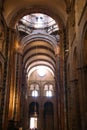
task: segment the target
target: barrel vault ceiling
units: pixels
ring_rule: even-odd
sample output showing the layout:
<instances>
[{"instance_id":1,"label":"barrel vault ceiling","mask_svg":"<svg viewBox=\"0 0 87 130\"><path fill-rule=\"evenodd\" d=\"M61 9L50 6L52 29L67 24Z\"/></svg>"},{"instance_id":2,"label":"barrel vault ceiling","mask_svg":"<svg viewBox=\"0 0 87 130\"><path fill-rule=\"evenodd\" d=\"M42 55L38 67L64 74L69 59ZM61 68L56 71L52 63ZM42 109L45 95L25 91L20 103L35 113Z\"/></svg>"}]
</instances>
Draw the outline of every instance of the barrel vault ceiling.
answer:
<instances>
[{"instance_id":1,"label":"barrel vault ceiling","mask_svg":"<svg viewBox=\"0 0 87 130\"><path fill-rule=\"evenodd\" d=\"M3 13L6 21L8 25L11 23L12 19L16 19L17 21L18 17L21 17L26 14L31 12L35 12L39 11L37 12L47 13L53 17L60 17L60 18L64 23L65 24L67 19L67 15L66 11L69 7L69 0L4 0L3 3L4 1L3 11L4 9Z\"/></svg>"},{"instance_id":2,"label":"barrel vault ceiling","mask_svg":"<svg viewBox=\"0 0 87 130\"><path fill-rule=\"evenodd\" d=\"M20 20L23 16L28 15L34 13L41 13L46 14L54 19L60 28L60 25L59 25L62 21L63 25L66 25L67 19L67 11L66 11L69 7L69 0L4 0L3 3L3 14L6 22L8 26L15 29L15 26ZM34 41L25 42L24 46L23 47L23 61L28 74L29 75L30 73L28 72L32 72L34 70L35 66L44 66L48 68L49 73L53 74L55 71L55 48L59 43L59 41L54 41L56 44L56 46L52 45L52 40L51 43L50 43L46 35L49 35L47 34L42 36L42 34L43 33L37 34L39 33L36 33L37 37ZM23 39L27 40L29 35L27 35L26 38L24 37L21 38L20 43L23 44ZM48 41L45 40L47 39ZM37 50L37 55L36 53ZM50 36L49 38L51 38ZM37 39L38 37L38 41ZM41 38L42 37L42 40Z\"/></svg>"}]
</instances>

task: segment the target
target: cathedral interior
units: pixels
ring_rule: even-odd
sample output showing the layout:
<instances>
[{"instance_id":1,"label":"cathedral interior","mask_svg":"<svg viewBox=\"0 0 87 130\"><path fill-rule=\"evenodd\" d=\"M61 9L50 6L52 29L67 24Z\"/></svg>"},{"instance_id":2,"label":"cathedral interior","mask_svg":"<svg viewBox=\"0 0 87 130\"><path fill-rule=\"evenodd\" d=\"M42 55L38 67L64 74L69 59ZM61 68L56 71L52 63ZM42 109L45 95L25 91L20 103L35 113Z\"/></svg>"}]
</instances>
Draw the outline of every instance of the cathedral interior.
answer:
<instances>
[{"instance_id":1,"label":"cathedral interior","mask_svg":"<svg viewBox=\"0 0 87 130\"><path fill-rule=\"evenodd\" d=\"M87 0L11 0L0 0L0 130L87 130L87 88L86 90L87 84Z\"/></svg>"}]
</instances>

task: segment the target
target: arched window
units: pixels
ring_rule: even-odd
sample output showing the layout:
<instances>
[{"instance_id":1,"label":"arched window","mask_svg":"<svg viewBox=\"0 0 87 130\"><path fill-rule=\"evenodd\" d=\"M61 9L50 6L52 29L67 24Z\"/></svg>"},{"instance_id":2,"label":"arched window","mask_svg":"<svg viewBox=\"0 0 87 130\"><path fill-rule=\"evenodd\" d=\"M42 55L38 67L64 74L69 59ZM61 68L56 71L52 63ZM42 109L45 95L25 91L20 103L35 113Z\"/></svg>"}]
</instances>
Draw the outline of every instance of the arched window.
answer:
<instances>
[{"instance_id":1,"label":"arched window","mask_svg":"<svg viewBox=\"0 0 87 130\"><path fill-rule=\"evenodd\" d=\"M44 96L48 97L52 97L54 95L54 91L53 84L48 84L50 83L44 85Z\"/></svg>"},{"instance_id":2,"label":"arched window","mask_svg":"<svg viewBox=\"0 0 87 130\"><path fill-rule=\"evenodd\" d=\"M29 121L29 128L30 130L34 130L37 129L38 123L39 109L39 104L36 102L32 102L29 106L29 118L30 116Z\"/></svg>"},{"instance_id":3,"label":"arched window","mask_svg":"<svg viewBox=\"0 0 87 130\"><path fill-rule=\"evenodd\" d=\"M38 95L38 91L37 90L33 90L32 92L32 96L35 97L39 96Z\"/></svg>"},{"instance_id":4,"label":"arched window","mask_svg":"<svg viewBox=\"0 0 87 130\"><path fill-rule=\"evenodd\" d=\"M47 92L46 90L46 96L48 97L52 97L52 91L48 90Z\"/></svg>"},{"instance_id":5,"label":"arched window","mask_svg":"<svg viewBox=\"0 0 87 130\"><path fill-rule=\"evenodd\" d=\"M33 97L35 97L39 96L39 85L36 83L32 83L30 86L30 94L29 95Z\"/></svg>"}]
</instances>

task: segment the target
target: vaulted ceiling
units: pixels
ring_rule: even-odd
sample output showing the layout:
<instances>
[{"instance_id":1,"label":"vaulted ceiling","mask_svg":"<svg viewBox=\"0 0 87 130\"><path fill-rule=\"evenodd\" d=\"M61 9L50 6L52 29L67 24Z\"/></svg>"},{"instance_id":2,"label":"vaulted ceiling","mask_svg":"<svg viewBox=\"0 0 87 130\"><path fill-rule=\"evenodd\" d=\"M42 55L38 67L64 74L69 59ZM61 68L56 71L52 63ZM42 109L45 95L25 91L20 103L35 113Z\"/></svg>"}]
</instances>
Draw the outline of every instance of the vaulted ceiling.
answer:
<instances>
[{"instance_id":1,"label":"vaulted ceiling","mask_svg":"<svg viewBox=\"0 0 87 130\"><path fill-rule=\"evenodd\" d=\"M49 16L55 20L59 27L59 31L60 30L60 26L65 26L67 22L67 10L69 9L70 5L70 0L4 0L4 1L2 0L3 4L3 14L6 22L9 27L16 29L16 25L20 20L23 16L29 15L35 13L40 13L45 14ZM53 74L55 71L55 52L56 46L53 45L57 45L60 43L58 43L59 41L54 40L54 42L53 42L53 38L50 38L53 36L48 36L48 34L45 34L44 36L41 31L39 34L38 32L34 35L38 37L37 38L29 35L21 39L21 45L23 45L22 42L24 43L25 40L24 48L23 53L24 59L23 59L25 67L28 73L33 70L35 66L39 66L42 65L49 68ZM33 41L31 41L32 37L33 39ZM55 41L56 44L54 44ZM50 42L51 39L51 44ZM42 38L42 34L43 36ZM31 39L29 39L30 37ZM46 40L47 39L49 40ZM29 41L26 41L27 40Z\"/></svg>"},{"instance_id":2,"label":"vaulted ceiling","mask_svg":"<svg viewBox=\"0 0 87 130\"><path fill-rule=\"evenodd\" d=\"M67 17L67 13L66 11L68 7L69 9L69 0L4 0L4 4L3 9L4 7L3 13L6 21L8 25L15 24L16 21L25 15L29 13L39 12L47 14L52 17L55 17L53 18L58 20L58 18L61 19L62 23L63 21L65 25L66 23Z\"/></svg>"}]
</instances>

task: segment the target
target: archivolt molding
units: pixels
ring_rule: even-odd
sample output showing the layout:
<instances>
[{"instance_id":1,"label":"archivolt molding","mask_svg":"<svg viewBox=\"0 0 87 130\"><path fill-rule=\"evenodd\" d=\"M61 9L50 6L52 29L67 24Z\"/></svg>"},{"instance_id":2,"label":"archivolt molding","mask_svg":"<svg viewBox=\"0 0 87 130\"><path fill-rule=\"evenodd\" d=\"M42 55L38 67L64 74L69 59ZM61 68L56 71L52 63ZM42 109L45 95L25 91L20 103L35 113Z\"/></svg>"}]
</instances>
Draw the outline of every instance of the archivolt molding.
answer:
<instances>
[{"instance_id":1,"label":"archivolt molding","mask_svg":"<svg viewBox=\"0 0 87 130\"><path fill-rule=\"evenodd\" d=\"M42 6L42 7L38 5L39 6L35 5L32 5L34 6L26 7L14 10L8 17L7 20L8 27L9 26L12 28L16 28L16 24L20 19L21 18L26 15L28 14L35 13L42 13L46 14L55 19L55 22L56 20L59 25L60 27L62 23L63 27L66 23L65 24L66 20L63 20L62 16L63 17L61 13L61 17L58 12L55 13L51 10L47 8Z\"/></svg>"},{"instance_id":2,"label":"archivolt molding","mask_svg":"<svg viewBox=\"0 0 87 130\"><path fill-rule=\"evenodd\" d=\"M21 42L24 46L30 43L30 42L42 40L43 41L45 41L51 44L56 48L58 43L56 39L57 38L52 37L54 36L43 34L35 34L33 35L29 35L25 37L21 40Z\"/></svg>"}]
</instances>

